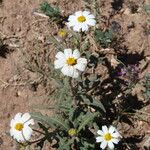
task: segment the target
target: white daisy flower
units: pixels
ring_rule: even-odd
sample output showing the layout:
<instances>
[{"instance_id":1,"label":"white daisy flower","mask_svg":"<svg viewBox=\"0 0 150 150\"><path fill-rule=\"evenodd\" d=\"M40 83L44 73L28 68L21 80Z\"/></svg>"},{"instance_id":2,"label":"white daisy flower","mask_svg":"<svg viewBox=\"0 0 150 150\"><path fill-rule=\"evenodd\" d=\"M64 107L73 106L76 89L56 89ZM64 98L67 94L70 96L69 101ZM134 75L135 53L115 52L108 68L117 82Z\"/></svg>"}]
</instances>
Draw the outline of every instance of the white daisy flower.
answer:
<instances>
[{"instance_id":1,"label":"white daisy flower","mask_svg":"<svg viewBox=\"0 0 150 150\"><path fill-rule=\"evenodd\" d=\"M29 140L31 136L33 131L29 126L30 124L33 125L34 125L34 121L35 120L31 119L31 117L29 113L23 113L25 114L19 113L17 113L14 118L14 119L11 120L10 127L11 127L10 131L10 135L19 142L24 142L29 141Z\"/></svg>"},{"instance_id":2,"label":"white daisy flower","mask_svg":"<svg viewBox=\"0 0 150 150\"><path fill-rule=\"evenodd\" d=\"M55 57L56 57L56 61L55 59L54 64L55 69L61 69L61 71L64 75L74 78L78 78L80 74L80 73L84 71L87 65L87 59L83 58L80 57L80 53L77 49L72 52L72 49L65 49L63 54L63 52L58 52Z\"/></svg>"},{"instance_id":3,"label":"white daisy flower","mask_svg":"<svg viewBox=\"0 0 150 150\"><path fill-rule=\"evenodd\" d=\"M88 11L79 11L75 12L75 14L69 16L67 25L69 26L67 27L73 27L73 30L79 32L81 31L79 30L86 31L87 31L90 25L91 26L95 26L96 24L95 16L89 13L91 12Z\"/></svg>"},{"instance_id":4,"label":"white daisy flower","mask_svg":"<svg viewBox=\"0 0 150 150\"><path fill-rule=\"evenodd\" d=\"M121 136L118 131L117 131L115 127L111 126L108 128L106 127L108 126L102 126L102 130L98 130L97 132L98 133L96 134L101 135L96 138L96 142L101 142L100 147L102 149L104 149L108 146L110 149L114 149L114 144L118 144L118 143L120 140Z\"/></svg>"}]
</instances>

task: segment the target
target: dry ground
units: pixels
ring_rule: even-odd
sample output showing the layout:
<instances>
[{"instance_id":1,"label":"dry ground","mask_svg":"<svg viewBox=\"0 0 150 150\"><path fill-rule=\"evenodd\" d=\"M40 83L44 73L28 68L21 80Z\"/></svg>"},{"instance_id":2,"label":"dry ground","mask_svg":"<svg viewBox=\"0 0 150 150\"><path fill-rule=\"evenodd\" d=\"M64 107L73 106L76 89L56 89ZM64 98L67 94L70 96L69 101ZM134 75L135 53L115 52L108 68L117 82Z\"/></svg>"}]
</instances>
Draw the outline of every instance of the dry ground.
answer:
<instances>
[{"instance_id":1,"label":"dry ground","mask_svg":"<svg viewBox=\"0 0 150 150\"><path fill-rule=\"evenodd\" d=\"M44 91L41 84L36 88L33 87L32 83L39 80L36 74L32 73L24 68L24 63L22 57L22 49L29 53L33 50L36 43L40 43L41 46L41 51L43 51L42 49L53 48L48 45L44 44L50 34L53 34L55 31L51 27L47 18L40 17L33 14L34 10L38 8L40 3L44 0L3 0L0 9L0 34L5 41L5 43L9 45L9 49L11 49L8 54L0 56L0 106L0 122L1 120L0 129L0 150L15 150L15 142L5 133L9 131L9 123L12 117L18 112L27 112L31 109L30 106L36 103L47 103L46 98L38 98L44 94L45 94L45 89ZM139 60L141 67L147 64L150 59L150 49L149 45L150 41L149 27L148 14L143 11L143 5L149 3L149 0L127 0L116 8L118 12L109 19L111 25L114 21L118 23L121 27L119 32L124 35L124 39L125 39L123 44L127 46L128 53L138 53L139 55L144 51L143 58L145 59ZM150 132L150 126L146 123L140 120L135 122L134 127L127 124L120 125L120 127L124 127L123 134L127 137L131 135L136 135L145 136L143 141L139 143L141 150L144 143L148 139ZM48 0L51 4L59 6L63 14L70 14L78 10L85 8L85 3L78 0L79 2L68 0ZM113 0L109 0L105 1L101 0L101 6L102 24L97 26L102 26L106 23L103 18L108 18L113 11L112 6L116 6ZM135 90L136 94L140 93L138 96L140 101L144 101L143 97L142 97L138 86ZM146 73L150 72L150 65L143 71L141 77ZM97 71L101 75L101 67L99 67ZM44 150L52 148L45 147ZM150 111L148 107L146 111Z\"/></svg>"}]
</instances>

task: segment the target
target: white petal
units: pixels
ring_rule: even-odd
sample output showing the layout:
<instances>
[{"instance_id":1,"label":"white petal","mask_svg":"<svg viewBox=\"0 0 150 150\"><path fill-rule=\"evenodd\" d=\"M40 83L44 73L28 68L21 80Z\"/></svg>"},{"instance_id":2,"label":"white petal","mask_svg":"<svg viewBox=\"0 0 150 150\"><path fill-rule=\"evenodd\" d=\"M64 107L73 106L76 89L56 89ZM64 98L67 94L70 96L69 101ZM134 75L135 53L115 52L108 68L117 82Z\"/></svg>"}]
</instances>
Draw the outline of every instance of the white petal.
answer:
<instances>
[{"instance_id":1,"label":"white petal","mask_svg":"<svg viewBox=\"0 0 150 150\"><path fill-rule=\"evenodd\" d=\"M29 113L25 113L22 115L22 119L24 123L27 121L31 118L31 115Z\"/></svg>"},{"instance_id":2,"label":"white petal","mask_svg":"<svg viewBox=\"0 0 150 150\"><path fill-rule=\"evenodd\" d=\"M13 127L16 121L13 119L12 119L10 123L10 127Z\"/></svg>"},{"instance_id":3,"label":"white petal","mask_svg":"<svg viewBox=\"0 0 150 150\"><path fill-rule=\"evenodd\" d=\"M73 30L79 32L81 31L79 30L83 27L79 24L75 24L73 27Z\"/></svg>"},{"instance_id":4,"label":"white petal","mask_svg":"<svg viewBox=\"0 0 150 150\"><path fill-rule=\"evenodd\" d=\"M89 11L83 11L83 16L87 17L90 13Z\"/></svg>"},{"instance_id":5,"label":"white petal","mask_svg":"<svg viewBox=\"0 0 150 150\"><path fill-rule=\"evenodd\" d=\"M73 77L74 73L74 67L73 66L69 66L69 68L68 66L69 72L68 76Z\"/></svg>"},{"instance_id":6,"label":"white petal","mask_svg":"<svg viewBox=\"0 0 150 150\"><path fill-rule=\"evenodd\" d=\"M12 127L10 130L10 135L13 136L14 134L14 129Z\"/></svg>"},{"instance_id":7,"label":"white petal","mask_svg":"<svg viewBox=\"0 0 150 150\"><path fill-rule=\"evenodd\" d=\"M54 61L54 65L55 69L59 69L63 67L65 62L63 59L59 59Z\"/></svg>"},{"instance_id":8,"label":"white petal","mask_svg":"<svg viewBox=\"0 0 150 150\"><path fill-rule=\"evenodd\" d=\"M87 65L83 63L77 63L74 67L80 71L82 72L85 71Z\"/></svg>"},{"instance_id":9,"label":"white petal","mask_svg":"<svg viewBox=\"0 0 150 150\"><path fill-rule=\"evenodd\" d=\"M73 57L77 59L80 57L80 53L78 49L75 49L73 52Z\"/></svg>"},{"instance_id":10,"label":"white petal","mask_svg":"<svg viewBox=\"0 0 150 150\"><path fill-rule=\"evenodd\" d=\"M74 15L70 15L68 19L68 21L71 21L76 19L76 16Z\"/></svg>"},{"instance_id":11,"label":"white petal","mask_svg":"<svg viewBox=\"0 0 150 150\"><path fill-rule=\"evenodd\" d=\"M120 143L119 142L119 139L113 138L111 141L116 144Z\"/></svg>"},{"instance_id":12,"label":"white petal","mask_svg":"<svg viewBox=\"0 0 150 150\"><path fill-rule=\"evenodd\" d=\"M65 59L65 56L63 52L58 52L55 57L58 59Z\"/></svg>"},{"instance_id":13,"label":"white petal","mask_svg":"<svg viewBox=\"0 0 150 150\"><path fill-rule=\"evenodd\" d=\"M116 132L112 134L112 137L116 138L120 137L120 134L117 132Z\"/></svg>"},{"instance_id":14,"label":"white petal","mask_svg":"<svg viewBox=\"0 0 150 150\"><path fill-rule=\"evenodd\" d=\"M107 145L107 142L105 141L103 141L100 146L100 148L105 149Z\"/></svg>"},{"instance_id":15,"label":"white petal","mask_svg":"<svg viewBox=\"0 0 150 150\"><path fill-rule=\"evenodd\" d=\"M79 76L79 71L75 69L74 70L72 78L78 78Z\"/></svg>"},{"instance_id":16,"label":"white petal","mask_svg":"<svg viewBox=\"0 0 150 150\"><path fill-rule=\"evenodd\" d=\"M83 31L88 31L88 26L86 22L84 23L82 23L82 31L85 32Z\"/></svg>"},{"instance_id":17,"label":"white petal","mask_svg":"<svg viewBox=\"0 0 150 150\"><path fill-rule=\"evenodd\" d=\"M96 142L100 142L104 141L103 137L97 137L96 140Z\"/></svg>"},{"instance_id":18,"label":"white petal","mask_svg":"<svg viewBox=\"0 0 150 150\"><path fill-rule=\"evenodd\" d=\"M25 124L26 126L27 124L27 126L31 124L32 125L34 125L35 124L33 119L28 120Z\"/></svg>"},{"instance_id":19,"label":"white petal","mask_svg":"<svg viewBox=\"0 0 150 150\"><path fill-rule=\"evenodd\" d=\"M92 15L88 15L89 20L90 19L94 19L95 17L95 16L91 14Z\"/></svg>"},{"instance_id":20,"label":"white petal","mask_svg":"<svg viewBox=\"0 0 150 150\"><path fill-rule=\"evenodd\" d=\"M114 145L110 140L108 143L108 147L111 149L114 149Z\"/></svg>"},{"instance_id":21,"label":"white petal","mask_svg":"<svg viewBox=\"0 0 150 150\"><path fill-rule=\"evenodd\" d=\"M29 141L30 137L31 139L32 132L33 132L31 128L27 126L26 125L23 129L23 135L26 140Z\"/></svg>"},{"instance_id":22,"label":"white petal","mask_svg":"<svg viewBox=\"0 0 150 150\"><path fill-rule=\"evenodd\" d=\"M109 128L109 133L113 134L112 133L117 129L115 127L111 126Z\"/></svg>"},{"instance_id":23,"label":"white petal","mask_svg":"<svg viewBox=\"0 0 150 150\"><path fill-rule=\"evenodd\" d=\"M62 67L64 68L61 69L61 71L63 74L68 76L69 74L69 66L66 65Z\"/></svg>"},{"instance_id":24,"label":"white petal","mask_svg":"<svg viewBox=\"0 0 150 150\"><path fill-rule=\"evenodd\" d=\"M106 125L104 126L102 126L102 130L104 133L108 133L108 129Z\"/></svg>"},{"instance_id":25,"label":"white petal","mask_svg":"<svg viewBox=\"0 0 150 150\"><path fill-rule=\"evenodd\" d=\"M69 21L71 22L67 22L67 26L70 27L74 26L76 23L75 21Z\"/></svg>"},{"instance_id":26,"label":"white petal","mask_svg":"<svg viewBox=\"0 0 150 150\"><path fill-rule=\"evenodd\" d=\"M87 59L83 58L79 58L77 61L77 63L74 67L80 71L82 72L86 69L87 63Z\"/></svg>"},{"instance_id":27,"label":"white petal","mask_svg":"<svg viewBox=\"0 0 150 150\"><path fill-rule=\"evenodd\" d=\"M73 66L66 65L64 66L63 67L61 70L62 73L67 76L73 77L74 75L74 70L75 70Z\"/></svg>"},{"instance_id":28,"label":"white petal","mask_svg":"<svg viewBox=\"0 0 150 150\"><path fill-rule=\"evenodd\" d=\"M13 138L17 140L19 142L24 142L25 140L23 136L21 131L12 130L11 134Z\"/></svg>"},{"instance_id":29,"label":"white petal","mask_svg":"<svg viewBox=\"0 0 150 150\"><path fill-rule=\"evenodd\" d=\"M76 63L87 64L87 59L85 58L80 58L76 61L78 62Z\"/></svg>"},{"instance_id":30,"label":"white petal","mask_svg":"<svg viewBox=\"0 0 150 150\"><path fill-rule=\"evenodd\" d=\"M65 49L64 52L66 58L71 57L72 57L72 50L70 49Z\"/></svg>"},{"instance_id":31,"label":"white petal","mask_svg":"<svg viewBox=\"0 0 150 150\"><path fill-rule=\"evenodd\" d=\"M98 130L97 133L102 136L105 134L101 131L103 130Z\"/></svg>"},{"instance_id":32,"label":"white petal","mask_svg":"<svg viewBox=\"0 0 150 150\"><path fill-rule=\"evenodd\" d=\"M17 113L14 118L16 120L20 120L22 116L22 113Z\"/></svg>"},{"instance_id":33,"label":"white petal","mask_svg":"<svg viewBox=\"0 0 150 150\"><path fill-rule=\"evenodd\" d=\"M82 16L82 11L77 11L76 13L75 11L75 16L78 17L78 16Z\"/></svg>"},{"instance_id":34,"label":"white petal","mask_svg":"<svg viewBox=\"0 0 150 150\"><path fill-rule=\"evenodd\" d=\"M92 19L87 19L86 23L91 26L95 26L96 24L96 20Z\"/></svg>"}]
</instances>

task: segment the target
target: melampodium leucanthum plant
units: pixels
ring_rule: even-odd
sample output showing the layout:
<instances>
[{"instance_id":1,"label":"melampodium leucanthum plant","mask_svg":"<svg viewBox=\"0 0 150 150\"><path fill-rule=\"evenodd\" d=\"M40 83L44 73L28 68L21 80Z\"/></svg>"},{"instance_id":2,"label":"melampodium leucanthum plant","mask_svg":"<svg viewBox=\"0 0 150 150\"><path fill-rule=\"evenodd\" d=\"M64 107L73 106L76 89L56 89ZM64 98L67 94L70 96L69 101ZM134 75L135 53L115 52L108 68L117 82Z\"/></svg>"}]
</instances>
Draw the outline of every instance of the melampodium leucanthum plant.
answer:
<instances>
[{"instance_id":1,"label":"melampodium leucanthum plant","mask_svg":"<svg viewBox=\"0 0 150 150\"><path fill-rule=\"evenodd\" d=\"M47 125L55 130L55 136L59 146L58 147L57 149L59 150L74 149L95 149L95 142L94 127L93 123L95 119L99 116L99 113L98 112L94 113L89 112L85 112L81 109L78 106L75 110L72 106L72 109L68 110L67 107L65 112L63 108L63 110L65 113L62 112L61 114L56 117L50 117L41 115L43 114L37 113L32 113L32 117L36 120L37 120L43 124Z\"/></svg>"},{"instance_id":2,"label":"melampodium leucanthum plant","mask_svg":"<svg viewBox=\"0 0 150 150\"><path fill-rule=\"evenodd\" d=\"M11 128L10 133L18 142L22 143L26 142L29 144L34 143L29 141L33 132L39 130L34 130L28 125L33 125L34 123L33 119L44 126L46 131L44 139L43 138L40 140L47 140L51 134L48 130L50 127L53 131L53 136L50 138L52 143L54 139L57 142L55 146L58 150L96 150L97 146L96 142L101 142L100 148L104 149L108 146L110 149L114 149L114 144L118 144L120 135L114 127L110 126L109 129L105 126L102 127L102 131L98 129L100 124L96 122L102 115L99 110L102 109L105 113L105 108L98 100L91 96L90 100L87 100L88 95L86 91L82 91L83 86L78 86L79 82L75 79L80 79L80 85L84 84L85 80L81 76L86 70L88 60L82 56L80 51L81 49L81 42L79 36L82 40L83 31L84 32L88 31L90 26L95 26L96 24L95 16L88 11L78 11L68 17L68 21L66 24L75 39L77 39L77 48L74 41L68 41L72 42L73 48L61 47L60 45L64 46L64 42L59 45L59 41L55 38L51 38L53 43L57 46L58 51L56 54L53 66L56 69L60 69L61 73L51 68L55 72L57 72L57 76L55 76L51 77L53 73L49 75L45 75L50 79L57 81L57 87L55 90L53 98L56 100L55 106L46 106L50 109L54 109L56 115L50 117L46 115L42 115L41 113L31 113L31 117L29 113L24 114L18 113L15 117L11 122ZM41 9L44 13L50 17L53 17L55 21L58 19L65 21L62 19L60 19L61 15L59 10L51 7L48 3L41 4ZM66 34L61 28L61 32L58 33L59 36L65 38ZM95 81L88 81L91 89ZM96 131L100 135L96 139ZM41 69L42 74L44 75L44 71ZM78 33L73 33L70 29ZM54 79L57 77L60 79ZM48 65L51 66L52 63ZM79 33L82 32L82 34Z\"/></svg>"}]
</instances>

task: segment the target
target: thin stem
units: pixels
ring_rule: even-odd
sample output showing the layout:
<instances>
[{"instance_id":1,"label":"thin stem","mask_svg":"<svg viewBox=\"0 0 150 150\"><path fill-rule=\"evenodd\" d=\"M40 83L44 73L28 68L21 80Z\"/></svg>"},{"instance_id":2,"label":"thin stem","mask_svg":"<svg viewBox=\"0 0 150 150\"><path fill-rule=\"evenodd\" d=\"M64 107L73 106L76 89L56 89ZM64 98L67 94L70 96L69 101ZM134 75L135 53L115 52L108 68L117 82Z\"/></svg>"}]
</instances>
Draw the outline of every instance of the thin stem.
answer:
<instances>
[{"instance_id":1,"label":"thin stem","mask_svg":"<svg viewBox=\"0 0 150 150\"><path fill-rule=\"evenodd\" d=\"M72 78L69 78L69 83L70 85L73 98L73 104L77 105L77 102L74 95L75 95L75 91L72 83Z\"/></svg>"},{"instance_id":2,"label":"thin stem","mask_svg":"<svg viewBox=\"0 0 150 150\"><path fill-rule=\"evenodd\" d=\"M31 129L34 131L41 134L46 135L46 134L38 130L35 129Z\"/></svg>"},{"instance_id":3,"label":"thin stem","mask_svg":"<svg viewBox=\"0 0 150 150\"><path fill-rule=\"evenodd\" d=\"M29 142L30 145L38 142L42 140L46 139L46 137L43 137L34 141Z\"/></svg>"}]
</instances>

